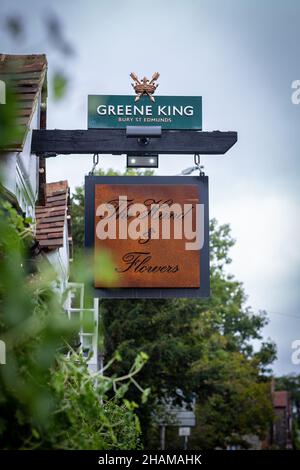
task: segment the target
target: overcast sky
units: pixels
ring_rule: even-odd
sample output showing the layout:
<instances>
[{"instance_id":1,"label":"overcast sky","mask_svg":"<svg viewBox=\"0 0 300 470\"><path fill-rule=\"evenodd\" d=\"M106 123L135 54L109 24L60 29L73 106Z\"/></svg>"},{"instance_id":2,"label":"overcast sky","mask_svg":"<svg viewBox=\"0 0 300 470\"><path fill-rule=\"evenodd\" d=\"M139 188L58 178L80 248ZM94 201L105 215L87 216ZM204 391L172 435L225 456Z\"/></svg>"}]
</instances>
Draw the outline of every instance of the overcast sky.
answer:
<instances>
[{"instance_id":1,"label":"overcast sky","mask_svg":"<svg viewBox=\"0 0 300 470\"><path fill-rule=\"evenodd\" d=\"M48 53L49 75L59 68L70 77L69 91L60 103L55 102L50 89L48 103L48 128L85 129L87 120L87 94L132 94L129 73L133 71L140 75L150 76L156 71L161 73L158 92L163 95L203 95L203 130L237 130L239 135L238 144L224 156L207 156L202 158L206 173L210 179L210 216L217 218L220 223L230 223L236 244L232 252L233 262L229 270L243 283L249 296L248 303L255 309L265 309L269 312L270 323L264 332L266 338L271 337L278 344L278 359L274 366L275 373L300 372L300 366L291 363L291 342L300 338L300 228L299 215L300 189L299 180L300 158L299 126L300 122L300 105L293 105L291 99L291 82L300 78L299 46L300 42L300 2L293 0L152 0L148 2L133 0L22 0L0 0L0 50L5 53ZM47 161L47 181L68 179L72 190L83 182L84 176L91 168L93 158L89 155L60 157ZM55 13L61 19L64 36L74 48L75 54L65 58L49 40L45 32L44 19ZM173 175L194 164L192 156L161 156L158 174ZM3 20L6 15L22 15L28 32L14 41L5 30ZM104 168L125 169L125 156L102 156L101 163Z\"/></svg>"}]
</instances>

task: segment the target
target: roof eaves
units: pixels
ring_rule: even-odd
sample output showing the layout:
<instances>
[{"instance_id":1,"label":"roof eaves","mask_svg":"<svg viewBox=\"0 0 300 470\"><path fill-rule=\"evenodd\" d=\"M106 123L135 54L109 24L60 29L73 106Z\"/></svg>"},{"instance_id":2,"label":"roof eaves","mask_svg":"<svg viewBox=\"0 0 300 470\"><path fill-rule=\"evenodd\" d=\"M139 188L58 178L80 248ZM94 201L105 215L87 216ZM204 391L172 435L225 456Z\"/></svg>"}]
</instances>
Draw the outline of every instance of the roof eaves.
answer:
<instances>
[{"instance_id":1,"label":"roof eaves","mask_svg":"<svg viewBox=\"0 0 300 470\"><path fill-rule=\"evenodd\" d=\"M16 126L21 130L16 141L8 142L5 146L0 149L3 151L22 151L25 143L38 102L38 98L45 87L46 76L47 72L47 60L45 54L35 55L14 55L0 54L0 77L7 83L8 87L12 92L15 98L16 104ZM15 135L13 138L16 139Z\"/></svg>"}]
</instances>

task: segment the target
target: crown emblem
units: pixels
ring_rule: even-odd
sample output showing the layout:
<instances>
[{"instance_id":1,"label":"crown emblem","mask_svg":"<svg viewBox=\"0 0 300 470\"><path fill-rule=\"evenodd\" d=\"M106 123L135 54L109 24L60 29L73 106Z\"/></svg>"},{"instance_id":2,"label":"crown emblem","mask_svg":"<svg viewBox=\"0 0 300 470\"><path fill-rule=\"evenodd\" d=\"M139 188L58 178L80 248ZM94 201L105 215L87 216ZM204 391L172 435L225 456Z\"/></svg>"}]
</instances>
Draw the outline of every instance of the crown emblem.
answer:
<instances>
[{"instance_id":1,"label":"crown emblem","mask_svg":"<svg viewBox=\"0 0 300 470\"><path fill-rule=\"evenodd\" d=\"M159 78L160 74L157 72L155 72L150 80L146 77L145 77L141 80L139 80L139 79L135 73L131 73L130 76L134 82L134 83L131 84L134 89L137 96L135 97L135 101L138 101L143 95L147 95L154 103L155 99L153 95L158 86L159 85L155 83L158 78Z\"/></svg>"}]
</instances>

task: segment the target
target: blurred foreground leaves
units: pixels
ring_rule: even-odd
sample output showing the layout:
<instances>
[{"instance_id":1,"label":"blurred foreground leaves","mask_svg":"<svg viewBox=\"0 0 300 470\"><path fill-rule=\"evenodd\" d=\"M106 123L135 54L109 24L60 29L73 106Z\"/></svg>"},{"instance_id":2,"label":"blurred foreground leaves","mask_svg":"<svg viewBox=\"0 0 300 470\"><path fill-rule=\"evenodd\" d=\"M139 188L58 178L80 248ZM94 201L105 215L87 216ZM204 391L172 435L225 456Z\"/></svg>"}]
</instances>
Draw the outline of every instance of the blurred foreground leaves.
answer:
<instances>
[{"instance_id":1,"label":"blurred foreground leaves","mask_svg":"<svg viewBox=\"0 0 300 470\"><path fill-rule=\"evenodd\" d=\"M102 449L114 448L118 449L133 448L139 445L140 427L135 411L136 405L124 397L131 384L137 387L145 400L150 391L142 389L133 377L140 371L147 359L146 355L138 354L129 371L122 377L113 376L90 375L85 360L68 346L79 329L79 325L68 319L61 306L63 301L55 291L55 276L53 270L42 258L32 263L32 250L34 242L30 220L25 221L8 202L0 200L0 339L6 343L6 364L0 366L0 446L5 449L34 448ZM88 278L86 267L81 264L77 266L83 280ZM121 358L116 355L107 367Z\"/></svg>"}]
</instances>

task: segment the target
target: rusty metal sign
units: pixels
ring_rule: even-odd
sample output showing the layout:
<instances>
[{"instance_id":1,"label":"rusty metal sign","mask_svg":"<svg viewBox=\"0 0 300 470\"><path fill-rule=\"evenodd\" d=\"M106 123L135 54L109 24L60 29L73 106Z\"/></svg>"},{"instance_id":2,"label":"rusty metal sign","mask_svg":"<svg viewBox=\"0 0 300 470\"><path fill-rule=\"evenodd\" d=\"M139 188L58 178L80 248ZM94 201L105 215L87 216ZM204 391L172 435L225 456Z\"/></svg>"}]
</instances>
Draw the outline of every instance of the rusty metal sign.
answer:
<instances>
[{"instance_id":1,"label":"rusty metal sign","mask_svg":"<svg viewBox=\"0 0 300 470\"><path fill-rule=\"evenodd\" d=\"M100 265L95 268L94 287L99 296L114 297L194 297L209 296L208 231L207 177L99 177L87 176L86 181L86 247L94 250L96 264L98 252L104 252L108 254L115 274L113 280L108 281Z\"/></svg>"}]
</instances>

